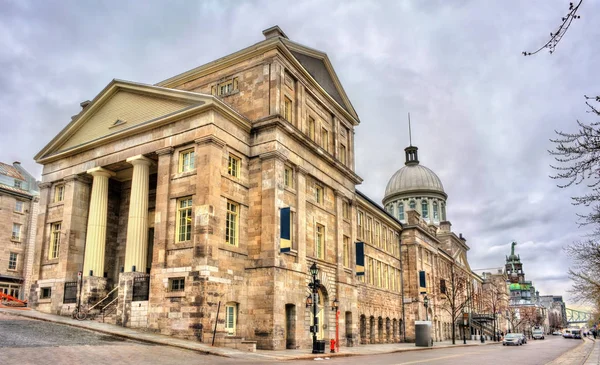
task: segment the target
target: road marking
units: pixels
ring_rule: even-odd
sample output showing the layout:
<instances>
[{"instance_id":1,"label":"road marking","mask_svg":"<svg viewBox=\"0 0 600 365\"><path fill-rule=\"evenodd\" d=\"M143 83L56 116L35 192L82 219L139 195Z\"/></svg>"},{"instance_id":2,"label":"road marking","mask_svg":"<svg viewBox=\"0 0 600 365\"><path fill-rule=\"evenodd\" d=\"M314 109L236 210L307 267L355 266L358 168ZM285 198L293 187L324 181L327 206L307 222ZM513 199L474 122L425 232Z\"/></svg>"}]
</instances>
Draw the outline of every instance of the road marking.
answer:
<instances>
[{"instance_id":1,"label":"road marking","mask_svg":"<svg viewBox=\"0 0 600 365\"><path fill-rule=\"evenodd\" d=\"M426 359L424 360L420 360L395 364L396 365L407 365L412 364L425 363L440 360L468 355L472 355L477 354L482 352L473 352L471 353L463 353L455 355L451 355L442 357Z\"/></svg>"}]
</instances>

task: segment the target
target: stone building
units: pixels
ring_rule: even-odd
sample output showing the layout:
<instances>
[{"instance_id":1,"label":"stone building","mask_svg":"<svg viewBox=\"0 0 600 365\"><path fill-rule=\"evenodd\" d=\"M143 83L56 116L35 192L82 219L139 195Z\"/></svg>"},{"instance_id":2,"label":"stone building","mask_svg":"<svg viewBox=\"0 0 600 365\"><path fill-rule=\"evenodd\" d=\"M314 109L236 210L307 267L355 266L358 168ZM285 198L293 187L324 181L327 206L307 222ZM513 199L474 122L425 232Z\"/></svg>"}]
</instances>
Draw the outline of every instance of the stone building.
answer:
<instances>
[{"instance_id":1,"label":"stone building","mask_svg":"<svg viewBox=\"0 0 600 365\"><path fill-rule=\"evenodd\" d=\"M432 333L435 341L451 339L453 326L458 337L462 337L462 331L457 322L463 313L479 314L483 310L481 293L483 281L481 277L472 272L467 257L468 246L462 234L457 235L451 231L451 225L446 216L446 203L447 197L440 179L432 170L420 164L418 157L418 148L411 145L405 149L405 166L394 173L387 184L383 201L384 208L404 224L401 235L402 251L401 255L404 280L404 301L405 323L410 324L418 320L432 320ZM414 340L414 326L406 326L406 340ZM467 334L476 335L481 331L471 323ZM453 292L457 292L456 298L449 300ZM420 279L421 274L424 278L424 286ZM427 309L424 305L427 297Z\"/></svg>"},{"instance_id":2,"label":"stone building","mask_svg":"<svg viewBox=\"0 0 600 365\"><path fill-rule=\"evenodd\" d=\"M30 294L32 305L40 311L69 315L79 299L90 306L104 299L114 307L114 323L184 338L235 347L252 340L262 349L311 348L313 315L307 304L309 298L317 301L317 339L333 339L338 328L341 346L397 342L414 338L414 320L425 317L415 285L419 270L426 269L433 284L449 266L437 262L455 263L469 275L465 239L452 233L445 219L445 205L440 207L440 226L422 219L417 211L406 211L407 219L400 219L355 189L363 180L355 173L354 130L360 121L326 54L291 41L277 25L264 31L264 41L151 86L114 79L93 100L83 102L81 112L34 158L43 166L33 285ZM441 340L452 322L438 313L436 304L429 310ZM318 295L311 296L309 268L315 263L318 268ZM431 196L445 202L443 190ZM338 303L339 317L331 304ZM59 200L55 192L64 191Z\"/></svg>"},{"instance_id":3,"label":"stone building","mask_svg":"<svg viewBox=\"0 0 600 365\"><path fill-rule=\"evenodd\" d=\"M0 292L22 300L26 299L30 284L30 273L32 268L36 227L37 220L39 195L37 183L34 177L23 168L19 162L14 162L12 166L0 162Z\"/></svg>"},{"instance_id":4,"label":"stone building","mask_svg":"<svg viewBox=\"0 0 600 365\"><path fill-rule=\"evenodd\" d=\"M398 250L401 223L354 189L362 180L354 171L354 129L360 121L325 54L290 41L278 26L263 31L266 40L152 86L113 79L92 101L82 103L82 111L34 158L44 166L36 257L31 301L38 310L69 315L76 305L78 273L82 273L80 298L91 305L118 289L116 323L185 338L191 338L236 347L242 339L256 341L260 349L310 348L312 315L305 303L310 292L308 269L315 262L319 269L318 338L328 339L335 336L336 314L330 307L335 298L339 304L339 331L342 345L400 341L401 317ZM361 249L380 264L386 280L368 285L356 271L356 244L358 237L370 237ZM365 340L359 337L359 317L376 318L377 324ZM375 229L358 233L358 214ZM144 294L143 285L149 281L149 293ZM290 237L281 238L284 225ZM289 221L281 223L284 210ZM56 190L65 191L58 200Z\"/></svg>"}]
</instances>

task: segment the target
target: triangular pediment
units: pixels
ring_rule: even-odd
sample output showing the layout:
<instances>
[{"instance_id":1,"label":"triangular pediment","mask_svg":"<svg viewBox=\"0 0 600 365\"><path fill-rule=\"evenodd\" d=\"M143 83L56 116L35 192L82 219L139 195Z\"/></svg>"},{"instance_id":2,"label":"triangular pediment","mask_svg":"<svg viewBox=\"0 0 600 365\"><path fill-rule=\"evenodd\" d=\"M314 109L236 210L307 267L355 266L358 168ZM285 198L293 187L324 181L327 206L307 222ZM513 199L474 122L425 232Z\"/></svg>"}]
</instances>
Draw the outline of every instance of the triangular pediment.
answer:
<instances>
[{"instance_id":1,"label":"triangular pediment","mask_svg":"<svg viewBox=\"0 0 600 365\"><path fill-rule=\"evenodd\" d=\"M293 56L312 77L341 107L358 120L358 116L344 90L326 53L309 48L294 42L287 39L282 39L283 42Z\"/></svg>"},{"instance_id":2,"label":"triangular pediment","mask_svg":"<svg viewBox=\"0 0 600 365\"><path fill-rule=\"evenodd\" d=\"M184 114L189 111L215 102L213 96L118 80L114 80L88 105L34 158L38 161L47 157L62 154L82 148L88 145L100 143L115 136L121 136L130 131L133 133L143 127Z\"/></svg>"}]
</instances>

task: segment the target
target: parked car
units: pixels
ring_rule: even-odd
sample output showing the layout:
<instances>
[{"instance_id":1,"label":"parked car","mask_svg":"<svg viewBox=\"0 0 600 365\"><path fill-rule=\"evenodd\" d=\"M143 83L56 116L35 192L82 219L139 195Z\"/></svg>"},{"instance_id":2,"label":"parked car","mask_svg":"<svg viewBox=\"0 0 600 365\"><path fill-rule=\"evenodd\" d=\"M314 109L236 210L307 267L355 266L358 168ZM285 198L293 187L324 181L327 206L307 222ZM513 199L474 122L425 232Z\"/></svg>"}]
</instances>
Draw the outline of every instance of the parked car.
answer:
<instances>
[{"instance_id":1,"label":"parked car","mask_svg":"<svg viewBox=\"0 0 600 365\"><path fill-rule=\"evenodd\" d=\"M527 342L527 336L526 338L525 334L521 333L517 333L515 334L521 337L522 344L526 344Z\"/></svg>"},{"instance_id":2,"label":"parked car","mask_svg":"<svg viewBox=\"0 0 600 365\"><path fill-rule=\"evenodd\" d=\"M565 329L562 334L563 338L573 338L571 331L571 329Z\"/></svg>"},{"instance_id":3,"label":"parked car","mask_svg":"<svg viewBox=\"0 0 600 365\"><path fill-rule=\"evenodd\" d=\"M576 339L580 339L582 338L581 334L581 330L577 329L573 329L572 331L571 329L572 337L572 338Z\"/></svg>"},{"instance_id":4,"label":"parked car","mask_svg":"<svg viewBox=\"0 0 600 365\"><path fill-rule=\"evenodd\" d=\"M515 345L518 346L523 344L523 342L521 334L511 333L507 333L509 334L506 334L503 340L503 346Z\"/></svg>"},{"instance_id":5,"label":"parked car","mask_svg":"<svg viewBox=\"0 0 600 365\"><path fill-rule=\"evenodd\" d=\"M553 335L561 336L562 334L562 332L557 330L557 331L552 332L552 336Z\"/></svg>"}]
</instances>

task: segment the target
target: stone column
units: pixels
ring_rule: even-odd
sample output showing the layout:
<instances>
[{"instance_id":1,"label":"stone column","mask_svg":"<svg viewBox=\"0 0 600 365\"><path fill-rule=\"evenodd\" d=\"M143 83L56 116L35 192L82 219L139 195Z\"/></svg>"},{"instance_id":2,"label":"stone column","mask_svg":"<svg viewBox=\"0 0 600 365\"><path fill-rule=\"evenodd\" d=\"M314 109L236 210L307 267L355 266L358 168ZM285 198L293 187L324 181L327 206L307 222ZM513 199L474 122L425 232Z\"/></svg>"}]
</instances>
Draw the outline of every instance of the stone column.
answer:
<instances>
[{"instance_id":1,"label":"stone column","mask_svg":"<svg viewBox=\"0 0 600 365\"><path fill-rule=\"evenodd\" d=\"M138 271L145 272L147 256L147 246L148 224L147 220L148 210L149 176L149 168L153 161L141 155L126 159L126 161L133 165L133 173L128 221L124 270L126 272Z\"/></svg>"},{"instance_id":2,"label":"stone column","mask_svg":"<svg viewBox=\"0 0 600 365\"><path fill-rule=\"evenodd\" d=\"M108 196L108 190L109 178L115 175L114 173L101 167L97 167L87 171L87 173L93 176L93 180L86 235L85 252L83 267L83 274L86 276L93 276L104 277L104 266L107 222Z\"/></svg>"}]
</instances>

